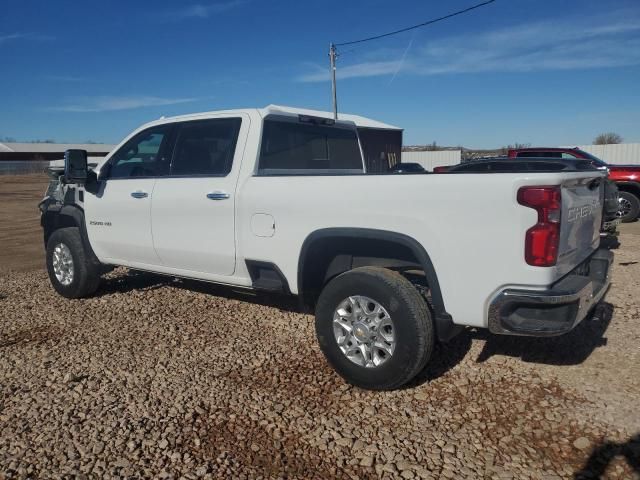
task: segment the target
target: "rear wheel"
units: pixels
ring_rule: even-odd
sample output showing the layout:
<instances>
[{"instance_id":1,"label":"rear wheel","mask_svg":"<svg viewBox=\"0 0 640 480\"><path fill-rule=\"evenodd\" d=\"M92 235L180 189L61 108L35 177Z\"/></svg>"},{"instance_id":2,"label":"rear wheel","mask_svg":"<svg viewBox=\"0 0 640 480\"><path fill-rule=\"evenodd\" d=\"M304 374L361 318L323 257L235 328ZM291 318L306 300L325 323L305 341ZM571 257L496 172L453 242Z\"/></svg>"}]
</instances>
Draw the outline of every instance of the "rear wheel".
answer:
<instances>
[{"instance_id":1,"label":"rear wheel","mask_svg":"<svg viewBox=\"0 0 640 480\"><path fill-rule=\"evenodd\" d=\"M78 298L91 295L97 290L100 280L100 274L99 265L92 261L84 248L79 229L74 226L57 230L52 233L47 242L46 255L46 261L49 277L53 287L61 295L68 298Z\"/></svg>"},{"instance_id":2,"label":"rear wheel","mask_svg":"<svg viewBox=\"0 0 640 480\"><path fill-rule=\"evenodd\" d=\"M348 382L365 389L382 390L395 389L410 381L423 369L431 355L434 345L434 327L426 301L409 281L398 273L387 269L374 267L362 267L347 272L333 279L322 291L316 309L316 332L319 344L329 363Z\"/></svg>"},{"instance_id":3,"label":"rear wheel","mask_svg":"<svg viewBox=\"0 0 640 480\"><path fill-rule=\"evenodd\" d=\"M619 191L619 209L616 216L624 223L635 221L638 217L640 213L640 199L635 195L629 192L623 191Z\"/></svg>"}]
</instances>

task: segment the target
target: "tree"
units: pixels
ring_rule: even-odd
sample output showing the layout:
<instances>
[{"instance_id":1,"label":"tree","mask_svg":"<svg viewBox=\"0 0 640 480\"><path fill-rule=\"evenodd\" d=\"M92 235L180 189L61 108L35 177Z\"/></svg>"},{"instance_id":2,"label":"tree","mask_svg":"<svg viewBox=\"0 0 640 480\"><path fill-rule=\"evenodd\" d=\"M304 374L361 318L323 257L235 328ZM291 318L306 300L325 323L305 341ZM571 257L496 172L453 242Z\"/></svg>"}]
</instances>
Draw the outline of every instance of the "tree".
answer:
<instances>
[{"instance_id":1,"label":"tree","mask_svg":"<svg viewBox=\"0 0 640 480\"><path fill-rule=\"evenodd\" d=\"M613 132L604 133L600 134L594 139L593 144L598 145L617 144L622 143L623 139L619 134Z\"/></svg>"}]
</instances>

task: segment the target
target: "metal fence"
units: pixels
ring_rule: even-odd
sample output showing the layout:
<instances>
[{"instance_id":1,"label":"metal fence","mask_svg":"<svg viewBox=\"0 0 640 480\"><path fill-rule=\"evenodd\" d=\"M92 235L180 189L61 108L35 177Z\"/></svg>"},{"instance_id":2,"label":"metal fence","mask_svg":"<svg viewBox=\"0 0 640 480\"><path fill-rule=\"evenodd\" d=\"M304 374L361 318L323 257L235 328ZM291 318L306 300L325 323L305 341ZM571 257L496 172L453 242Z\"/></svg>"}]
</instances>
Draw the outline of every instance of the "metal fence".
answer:
<instances>
[{"instance_id":1,"label":"metal fence","mask_svg":"<svg viewBox=\"0 0 640 480\"><path fill-rule=\"evenodd\" d=\"M23 174L44 173L49 165L49 161L0 161L0 175L12 175Z\"/></svg>"},{"instance_id":2,"label":"metal fence","mask_svg":"<svg viewBox=\"0 0 640 480\"><path fill-rule=\"evenodd\" d=\"M580 145L576 147L594 155L610 164L640 164L640 143L627 143L625 144L595 145ZM426 169L431 171L435 166L452 165L457 164L461 162L461 150L449 150L445 151L402 151L402 162L407 163L419 163ZM565 146L572 148L576 146L575 145Z\"/></svg>"},{"instance_id":3,"label":"metal fence","mask_svg":"<svg viewBox=\"0 0 640 480\"><path fill-rule=\"evenodd\" d=\"M402 151L401 158L403 163L418 163L423 166L426 170L432 171L434 167L441 166L454 165L461 162L461 150L446 150L444 151Z\"/></svg>"},{"instance_id":4,"label":"metal fence","mask_svg":"<svg viewBox=\"0 0 640 480\"><path fill-rule=\"evenodd\" d=\"M578 146L580 149L590 153L610 164L640 164L640 143L627 143L625 144L595 145L588 145Z\"/></svg>"}]
</instances>

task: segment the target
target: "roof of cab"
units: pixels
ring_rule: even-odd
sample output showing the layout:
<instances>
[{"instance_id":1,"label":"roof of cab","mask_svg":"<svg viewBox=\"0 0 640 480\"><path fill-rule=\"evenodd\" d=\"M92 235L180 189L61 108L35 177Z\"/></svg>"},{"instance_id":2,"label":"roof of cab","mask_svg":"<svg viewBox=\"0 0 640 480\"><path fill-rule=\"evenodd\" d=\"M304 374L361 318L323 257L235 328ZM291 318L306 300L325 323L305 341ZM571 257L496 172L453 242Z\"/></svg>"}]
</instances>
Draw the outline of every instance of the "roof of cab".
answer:
<instances>
[{"instance_id":1,"label":"roof of cab","mask_svg":"<svg viewBox=\"0 0 640 480\"><path fill-rule=\"evenodd\" d=\"M262 110L263 114L268 114L272 113L277 114L286 113L298 115L305 115L329 118L333 118L333 113L325 111L275 105L269 105ZM376 120L357 115L342 113L338 112L338 120L354 122L357 127L366 128L392 130L402 130L401 128L380 122Z\"/></svg>"},{"instance_id":2,"label":"roof of cab","mask_svg":"<svg viewBox=\"0 0 640 480\"><path fill-rule=\"evenodd\" d=\"M288 115L307 115L332 119L334 115L330 112L277 105L269 105L261 109L239 109L216 111L203 112L169 117L163 117L151 123L168 123L173 121L206 118L210 115L217 114L235 114L254 112L258 112L263 118L269 114ZM391 130L402 130L401 128L387 124L368 118L352 114L338 113L338 121L353 122L358 128L365 128Z\"/></svg>"}]
</instances>

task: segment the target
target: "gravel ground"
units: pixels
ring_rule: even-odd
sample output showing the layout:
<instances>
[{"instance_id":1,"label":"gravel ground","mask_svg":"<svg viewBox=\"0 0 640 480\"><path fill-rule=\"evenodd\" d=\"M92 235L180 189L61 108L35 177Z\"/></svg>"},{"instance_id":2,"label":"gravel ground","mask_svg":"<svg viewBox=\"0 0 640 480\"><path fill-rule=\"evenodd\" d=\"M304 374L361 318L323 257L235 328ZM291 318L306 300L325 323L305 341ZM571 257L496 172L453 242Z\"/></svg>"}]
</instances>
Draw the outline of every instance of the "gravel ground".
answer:
<instances>
[{"instance_id":1,"label":"gravel ground","mask_svg":"<svg viewBox=\"0 0 640 480\"><path fill-rule=\"evenodd\" d=\"M595 321L583 322L573 333L550 340L490 336L480 331L467 331L436 351L434 360L412 385L396 392L366 392L346 385L326 364L314 339L313 318L296 312L290 299L255 296L211 286L118 269L109 275L95 298L72 301L54 295L44 271L5 272L0 275L0 478L120 477L201 478L588 478L587 474L602 470L606 478L640 478L630 465L640 463L640 415L637 408L640 391L640 326L637 282L640 277L640 235L623 234L617 251L613 286Z\"/></svg>"}]
</instances>

